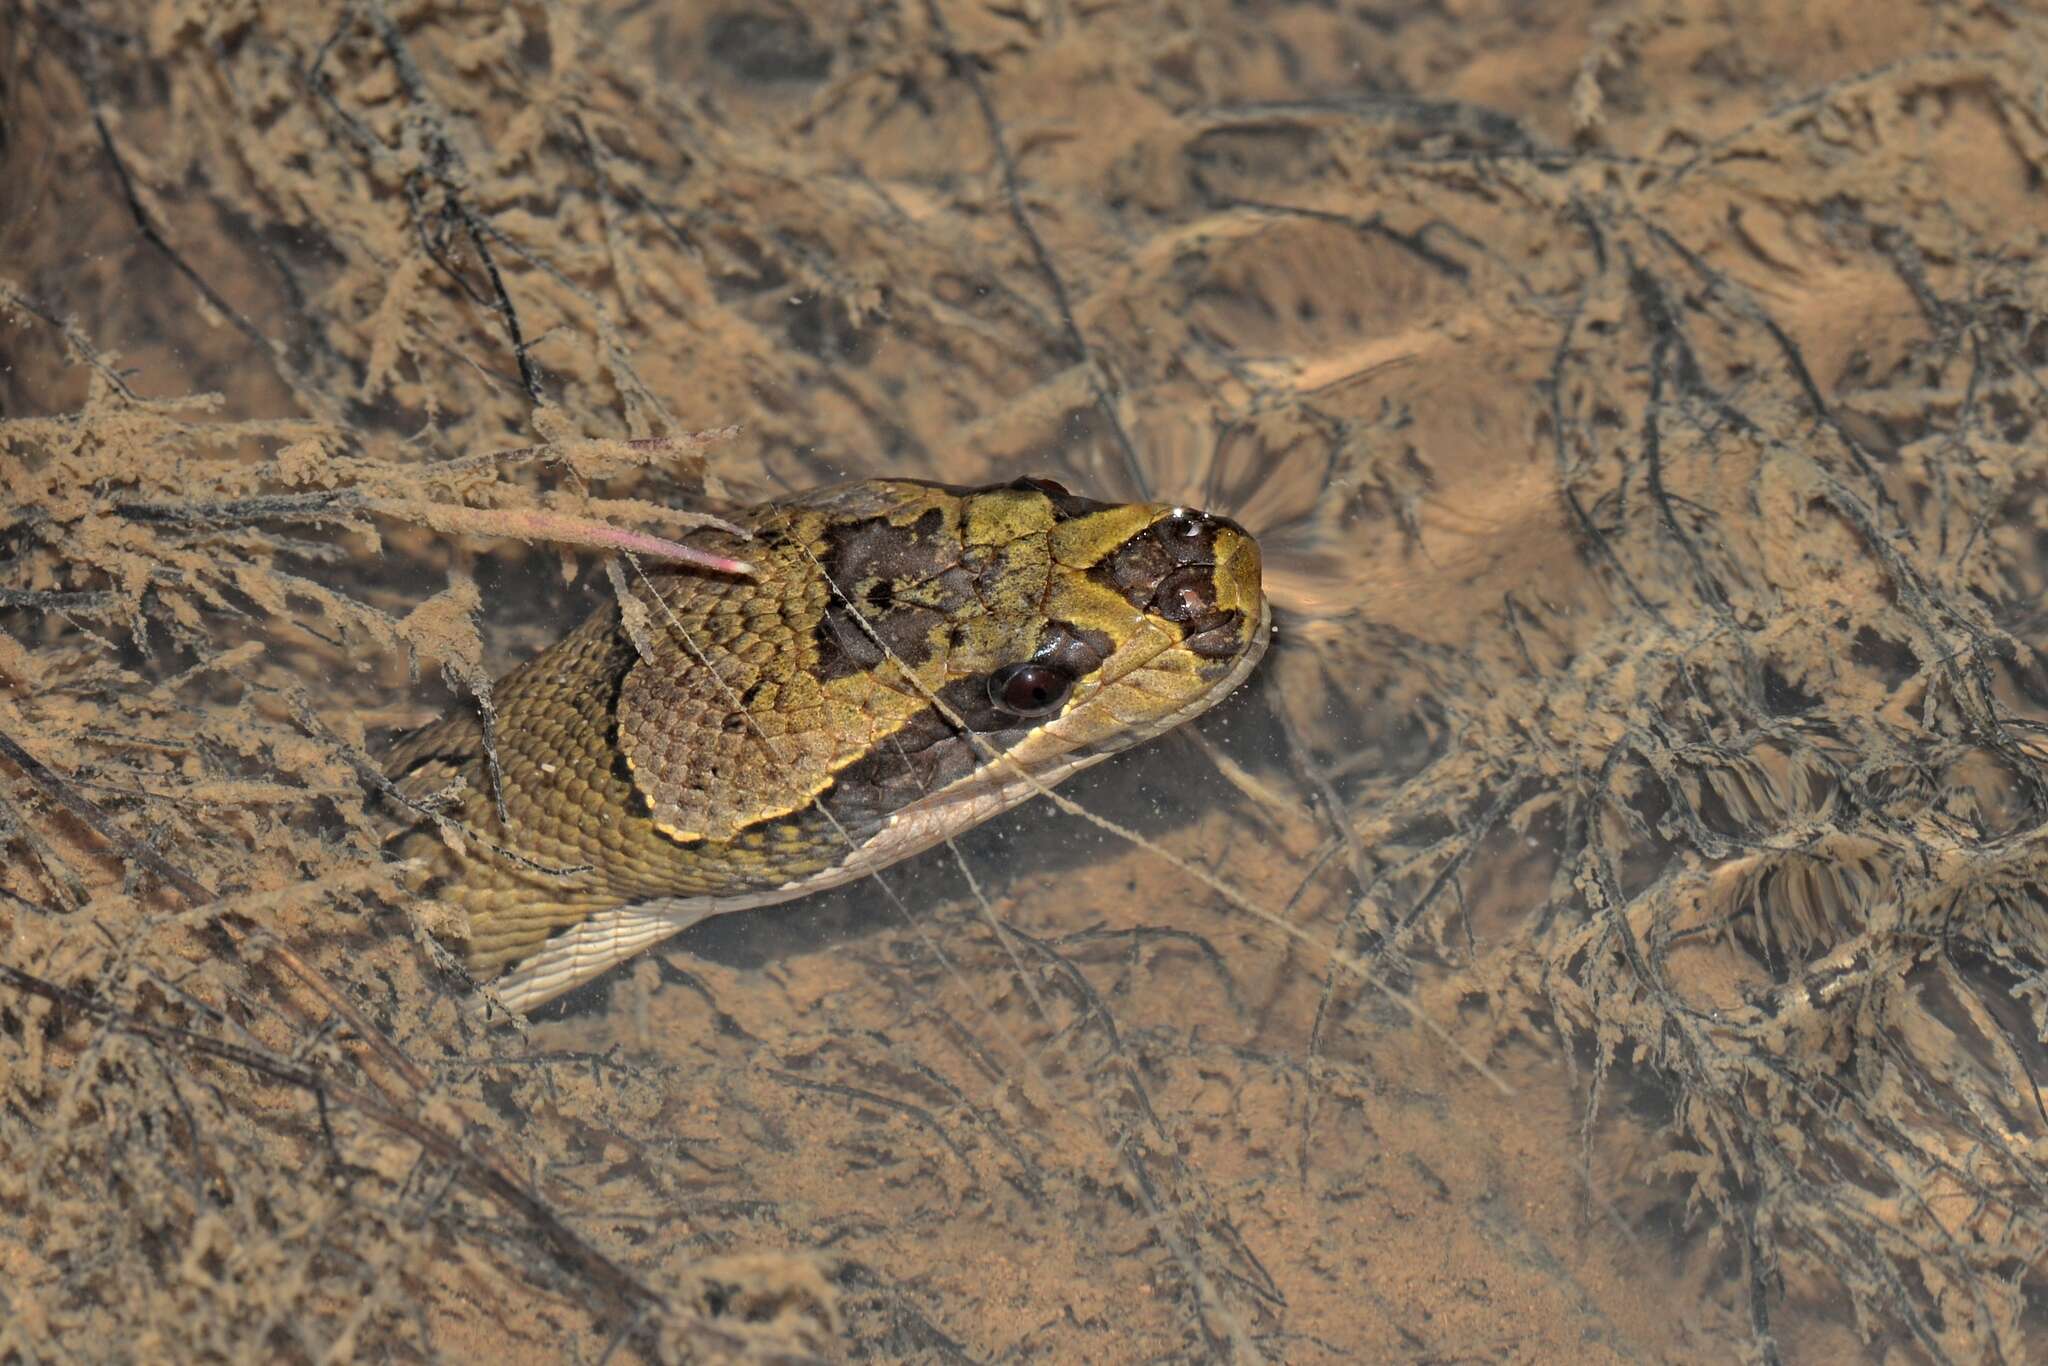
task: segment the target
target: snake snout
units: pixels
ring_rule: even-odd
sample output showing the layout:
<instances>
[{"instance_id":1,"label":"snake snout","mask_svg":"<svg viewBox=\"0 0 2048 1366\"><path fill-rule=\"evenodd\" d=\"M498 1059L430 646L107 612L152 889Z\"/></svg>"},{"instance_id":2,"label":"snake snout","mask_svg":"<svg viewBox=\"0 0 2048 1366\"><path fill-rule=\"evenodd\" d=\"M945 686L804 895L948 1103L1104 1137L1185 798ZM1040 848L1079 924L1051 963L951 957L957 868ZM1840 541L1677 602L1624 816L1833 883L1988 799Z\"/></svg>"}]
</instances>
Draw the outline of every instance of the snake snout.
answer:
<instances>
[{"instance_id":1,"label":"snake snout","mask_svg":"<svg viewBox=\"0 0 2048 1366\"><path fill-rule=\"evenodd\" d=\"M1215 514L1175 507L1149 530L1149 536L1165 554L1152 557L1176 565L1160 577L1146 605L1150 613L1182 627L1184 647L1207 661L1234 661L1247 647L1261 619L1262 567L1257 542L1236 523Z\"/></svg>"}]
</instances>

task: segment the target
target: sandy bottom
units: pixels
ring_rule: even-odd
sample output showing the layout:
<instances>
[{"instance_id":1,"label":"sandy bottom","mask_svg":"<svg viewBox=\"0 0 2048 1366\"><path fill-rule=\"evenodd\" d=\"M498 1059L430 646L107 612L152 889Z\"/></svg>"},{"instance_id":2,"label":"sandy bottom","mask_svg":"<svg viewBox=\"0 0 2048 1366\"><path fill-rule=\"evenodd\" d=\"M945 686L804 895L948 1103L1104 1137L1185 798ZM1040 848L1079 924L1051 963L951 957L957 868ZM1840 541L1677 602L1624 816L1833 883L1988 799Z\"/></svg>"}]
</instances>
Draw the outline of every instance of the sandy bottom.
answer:
<instances>
[{"instance_id":1,"label":"sandy bottom","mask_svg":"<svg viewBox=\"0 0 2048 1366\"><path fill-rule=\"evenodd\" d=\"M2033 1360L2048 1338L2048 712L2046 527L2048 26L2001 5L967 5L118 3L0 9L0 1228L0 1359L1005 1360ZM1095 495L1179 498L1233 515L1265 545L1278 636L1265 667L1223 708L1071 785L1089 819L1039 804L847 892L710 923L522 1023L480 1019L385 860L363 797L388 734L459 705L613 591L599 557L485 534L538 507L675 533L697 512L872 471L976 482L1038 472Z\"/></svg>"}]
</instances>

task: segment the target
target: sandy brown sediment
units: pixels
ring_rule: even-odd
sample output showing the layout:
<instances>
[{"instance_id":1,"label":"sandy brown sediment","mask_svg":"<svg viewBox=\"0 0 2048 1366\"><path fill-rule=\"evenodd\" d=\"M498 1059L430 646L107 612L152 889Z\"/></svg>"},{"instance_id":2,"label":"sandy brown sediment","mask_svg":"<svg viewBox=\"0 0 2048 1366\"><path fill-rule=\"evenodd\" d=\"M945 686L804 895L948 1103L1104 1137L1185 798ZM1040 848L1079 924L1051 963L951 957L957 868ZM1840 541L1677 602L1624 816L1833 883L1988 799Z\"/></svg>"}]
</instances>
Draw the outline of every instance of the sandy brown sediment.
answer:
<instances>
[{"instance_id":1,"label":"sandy brown sediment","mask_svg":"<svg viewBox=\"0 0 2048 1366\"><path fill-rule=\"evenodd\" d=\"M41 767L0 766L0 1356L753 1357L1337 1360L1442 1357L2027 1359L2042 1338L2044 733L2041 174L2041 21L1999 6L1455 6L1411 17L1265 8L553 6L287 3L244 9L173 1L0 9L0 729ZM473 1018L386 863L361 796L383 735L461 702L612 589L590 555L438 533L394 506L608 511L673 534L652 504L714 512L765 493L873 471L978 482L1029 470L1109 498L1147 492L1229 512L1261 537L1280 629L1262 678L1199 727L1090 776L1073 796L1155 847L1034 807L875 885L709 928L522 1028ZM736 437L679 453L611 442L736 425ZM1238 888L1240 905L1173 868L1162 851Z\"/></svg>"}]
</instances>

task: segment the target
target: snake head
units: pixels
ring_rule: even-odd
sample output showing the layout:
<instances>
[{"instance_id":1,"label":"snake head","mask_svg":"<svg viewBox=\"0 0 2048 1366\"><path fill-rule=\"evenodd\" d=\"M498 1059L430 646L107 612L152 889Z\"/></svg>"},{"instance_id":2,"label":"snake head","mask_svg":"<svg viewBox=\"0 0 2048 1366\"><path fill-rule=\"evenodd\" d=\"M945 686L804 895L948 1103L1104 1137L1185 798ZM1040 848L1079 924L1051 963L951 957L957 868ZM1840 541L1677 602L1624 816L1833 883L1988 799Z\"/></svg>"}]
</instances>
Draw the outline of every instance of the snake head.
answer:
<instances>
[{"instance_id":1,"label":"snake head","mask_svg":"<svg viewBox=\"0 0 2048 1366\"><path fill-rule=\"evenodd\" d=\"M946 814L931 831L1010 805L1087 764L1166 730L1220 700L1256 663L1269 635L1257 542L1229 519L1169 504L1101 504L1040 479L976 488L879 479L818 490L757 509L750 519L756 578L743 581L679 570L653 577L648 591L656 652L633 667L618 693L619 747L660 828L678 840L730 840L749 827L820 804L856 832L903 811Z\"/></svg>"},{"instance_id":2,"label":"snake head","mask_svg":"<svg viewBox=\"0 0 2048 1366\"><path fill-rule=\"evenodd\" d=\"M1016 642L1031 648L1026 663L998 669L990 679L991 702L997 711L1022 711L1040 691L1065 694L1057 709L1040 708L1040 727L1018 744L1017 758L1031 764L1063 753L1099 757L1150 738L1202 711L1233 689L1259 660L1269 639L1270 619L1262 588L1260 550L1252 535L1227 518L1183 506L1157 503L1103 504L1076 497L1045 480L1012 486L1023 496L1041 496L1058 517L1044 532L1047 565L1038 640Z\"/></svg>"}]
</instances>

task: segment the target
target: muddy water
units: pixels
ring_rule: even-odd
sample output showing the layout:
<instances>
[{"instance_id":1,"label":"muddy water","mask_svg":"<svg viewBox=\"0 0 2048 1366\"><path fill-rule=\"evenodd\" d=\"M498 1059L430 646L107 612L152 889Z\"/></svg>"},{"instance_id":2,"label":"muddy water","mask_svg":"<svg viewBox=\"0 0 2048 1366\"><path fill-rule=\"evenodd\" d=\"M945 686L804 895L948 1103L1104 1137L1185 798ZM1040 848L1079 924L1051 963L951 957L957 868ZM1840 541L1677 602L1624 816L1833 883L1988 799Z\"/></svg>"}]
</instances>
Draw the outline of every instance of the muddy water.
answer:
<instances>
[{"instance_id":1,"label":"muddy water","mask_svg":"<svg viewBox=\"0 0 2048 1366\"><path fill-rule=\"evenodd\" d=\"M167 4L5 15L0 727L38 766L1 762L0 1353L135 1343L134 1355L980 1359L2026 1359L2042 1338L2043 737L2040 170L2048 164L2040 22L1998 7L1486 6L1344 15L1317 7L695 7ZM422 505L589 507L651 529L777 491L883 471L970 482L1038 472L1098 495L1180 498L1236 516L1265 544L1277 642L1255 681L1199 723L1074 783L1083 816L1033 806L846 893L711 923L517 1026L476 1019L383 859L360 793L383 737L468 698L611 591L595 558L432 530ZM740 428L655 452L608 439Z\"/></svg>"}]
</instances>

